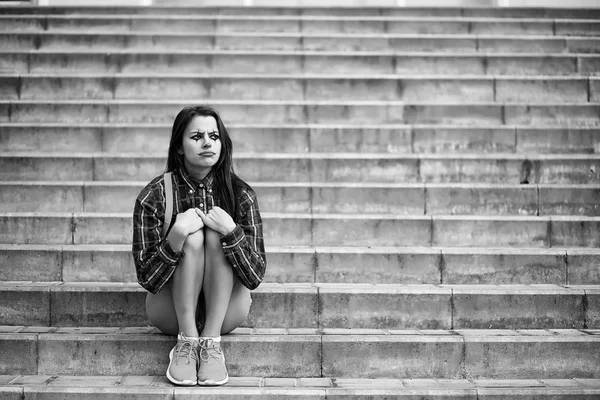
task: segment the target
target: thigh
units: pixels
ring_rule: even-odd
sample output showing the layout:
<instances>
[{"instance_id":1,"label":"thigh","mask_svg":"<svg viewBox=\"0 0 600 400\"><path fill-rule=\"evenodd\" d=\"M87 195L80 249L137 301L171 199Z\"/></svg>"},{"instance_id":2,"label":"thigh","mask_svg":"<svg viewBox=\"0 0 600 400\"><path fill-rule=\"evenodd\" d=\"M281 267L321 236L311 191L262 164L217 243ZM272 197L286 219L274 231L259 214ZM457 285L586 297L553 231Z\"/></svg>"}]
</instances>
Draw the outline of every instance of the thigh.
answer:
<instances>
[{"instance_id":1,"label":"thigh","mask_svg":"<svg viewBox=\"0 0 600 400\"><path fill-rule=\"evenodd\" d=\"M178 326L178 321L176 315L169 281L158 294L148 293L146 299L146 311L150 322L162 332L169 335L176 335L179 333Z\"/></svg>"},{"instance_id":2,"label":"thigh","mask_svg":"<svg viewBox=\"0 0 600 400\"><path fill-rule=\"evenodd\" d=\"M226 334L238 327L247 319L252 301L251 297L250 290L241 284L237 278L236 279L232 293L221 331L222 334Z\"/></svg>"}]
</instances>

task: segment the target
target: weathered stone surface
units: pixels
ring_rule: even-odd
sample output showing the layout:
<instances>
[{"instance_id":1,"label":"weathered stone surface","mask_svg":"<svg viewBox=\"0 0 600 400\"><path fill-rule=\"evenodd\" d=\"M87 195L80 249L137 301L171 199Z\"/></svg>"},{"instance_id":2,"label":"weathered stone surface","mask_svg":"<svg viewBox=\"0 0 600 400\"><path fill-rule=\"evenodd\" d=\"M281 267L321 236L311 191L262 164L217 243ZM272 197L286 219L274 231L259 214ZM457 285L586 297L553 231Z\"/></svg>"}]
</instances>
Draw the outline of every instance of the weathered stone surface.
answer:
<instances>
[{"instance_id":1,"label":"weathered stone surface","mask_svg":"<svg viewBox=\"0 0 600 400\"><path fill-rule=\"evenodd\" d=\"M515 151L515 130L512 128L496 128L490 129L475 127L461 127L459 128L433 127L418 127L414 128L413 146L415 153L451 153L460 152L461 154L470 153L510 153Z\"/></svg>"},{"instance_id":2,"label":"weathered stone surface","mask_svg":"<svg viewBox=\"0 0 600 400\"><path fill-rule=\"evenodd\" d=\"M0 281L60 281L62 278L62 255L60 250L47 248L46 246L30 246L15 244L17 245L0 245Z\"/></svg>"},{"instance_id":3,"label":"weathered stone surface","mask_svg":"<svg viewBox=\"0 0 600 400\"><path fill-rule=\"evenodd\" d=\"M467 217L449 216L439 217L433 216L433 245L442 246L504 247L508 246L527 247L549 247L548 227L549 221L533 217L496 217L496 218L481 216ZM527 230L523 229L523 224L527 224Z\"/></svg>"},{"instance_id":4,"label":"weathered stone surface","mask_svg":"<svg viewBox=\"0 0 600 400\"><path fill-rule=\"evenodd\" d=\"M412 248L406 249L402 248L389 250L383 249L367 249L360 251L332 249L317 250L315 278L316 282L325 283L400 283L413 284L420 283L431 284L440 283L440 251L435 249L419 248Z\"/></svg>"},{"instance_id":5,"label":"weathered stone surface","mask_svg":"<svg viewBox=\"0 0 600 400\"><path fill-rule=\"evenodd\" d=\"M0 243L11 244L28 244L32 243L39 244L70 244L72 241L72 218L70 214L34 213L5 213L0 216Z\"/></svg>"},{"instance_id":6,"label":"weathered stone surface","mask_svg":"<svg viewBox=\"0 0 600 400\"><path fill-rule=\"evenodd\" d=\"M450 248L442 250L442 282L449 284L562 284L566 282L567 268L565 251L543 249L538 251L533 250L513 251L509 249L493 251L473 248L467 249L455 249Z\"/></svg>"},{"instance_id":7,"label":"weathered stone surface","mask_svg":"<svg viewBox=\"0 0 600 400\"><path fill-rule=\"evenodd\" d=\"M575 128L538 128L534 127L519 127L516 129L517 135L516 144L518 153L529 153L533 152L540 153L583 153L585 154L598 152L600 148L600 137L596 128L583 128L579 129Z\"/></svg>"},{"instance_id":8,"label":"weathered stone surface","mask_svg":"<svg viewBox=\"0 0 600 400\"><path fill-rule=\"evenodd\" d=\"M563 289L559 287L529 286L491 286L487 288L483 286L473 287L456 285L452 287L453 291L453 327L457 329L513 329L568 328L582 329L585 324L584 290Z\"/></svg>"},{"instance_id":9,"label":"weathered stone surface","mask_svg":"<svg viewBox=\"0 0 600 400\"><path fill-rule=\"evenodd\" d=\"M427 214L464 215L536 215L538 203L536 186L464 184L427 184L425 190L425 205Z\"/></svg>"},{"instance_id":10,"label":"weathered stone surface","mask_svg":"<svg viewBox=\"0 0 600 400\"><path fill-rule=\"evenodd\" d=\"M97 152L102 151L102 131L99 127L77 126L70 126L67 124L58 127L51 124L45 124L33 123L31 124L23 124L8 126L3 126L0 132L0 147L5 151L33 151L37 152L41 151L70 152ZM126 151L122 147L120 151ZM124 133L121 128L120 133Z\"/></svg>"},{"instance_id":11,"label":"weathered stone surface","mask_svg":"<svg viewBox=\"0 0 600 400\"><path fill-rule=\"evenodd\" d=\"M484 377L494 379L498 378L517 379L563 378L565 369L571 371L570 376L576 376L588 378L598 377L600 373L597 348L600 344L599 340L592 340L588 337L551 337L465 337L465 350L466 376L470 379Z\"/></svg>"},{"instance_id":12,"label":"weathered stone surface","mask_svg":"<svg viewBox=\"0 0 600 400\"><path fill-rule=\"evenodd\" d=\"M556 216L551 218L551 240L552 246L594 247L595 248L600 247L600 217L586 217Z\"/></svg>"},{"instance_id":13,"label":"weathered stone surface","mask_svg":"<svg viewBox=\"0 0 600 400\"><path fill-rule=\"evenodd\" d=\"M568 284L600 284L600 252L596 249L583 250L573 249L567 249L568 271Z\"/></svg>"},{"instance_id":14,"label":"weathered stone surface","mask_svg":"<svg viewBox=\"0 0 600 400\"><path fill-rule=\"evenodd\" d=\"M600 185L591 186L587 185L540 185L539 190L539 201L540 215L573 215L600 216L600 205L598 201L600 197Z\"/></svg>"},{"instance_id":15,"label":"weathered stone surface","mask_svg":"<svg viewBox=\"0 0 600 400\"><path fill-rule=\"evenodd\" d=\"M461 354L463 346L461 337L433 337L427 338L411 336L386 336L382 337L358 336L323 336L323 375L328 376L366 378L428 378L432 376L448 379L455 379L461 375Z\"/></svg>"},{"instance_id":16,"label":"weathered stone surface","mask_svg":"<svg viewBox=\"0 0 600 400\"><path fill-rule=\"evenodd\" d=\"M450 290L427 285L390 286L386 285L378 285L362 287L360 286L349 289L342 286L326 286L320 288L320 323L323 328L337 327L348 328L407 329L413 328L430 329L447 329L451 327L452 309L450 300L451 294Z\"/></svg>"},{"instance_id":17,"label":"weathered stone surface","mask_svg":"<svg viewBox=\"0 0 600 400\"><path fill-rule=\"evenodd\" d=\"M18 338L11 334L0 334L0 352L2 356L0 359L0 374L38 374L38 367L37 363L38 359L37 335L31 334L20 334Z\"/></svg>"},{"instance_id":18,"label":"weathered stone surface","mask_svg":"<svg viewBox=\"0 0 600 400\"><path fill-rule=\"evenodd\" d=\"M68 180L93 180L92 159L88 157L48 156L42 156L38 153L34 155L30 153L27 155L8 155L0 157L0 179L8 181L29 180L37 181Z\"/></svg>"}]
</instances>

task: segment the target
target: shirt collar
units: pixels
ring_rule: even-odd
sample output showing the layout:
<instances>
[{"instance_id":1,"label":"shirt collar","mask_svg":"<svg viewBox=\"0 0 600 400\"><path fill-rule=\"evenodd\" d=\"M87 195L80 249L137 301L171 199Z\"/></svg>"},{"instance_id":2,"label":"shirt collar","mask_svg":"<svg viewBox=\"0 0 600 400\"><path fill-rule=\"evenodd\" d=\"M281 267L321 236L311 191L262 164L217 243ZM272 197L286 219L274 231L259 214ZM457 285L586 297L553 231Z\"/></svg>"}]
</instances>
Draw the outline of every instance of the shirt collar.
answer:
<instances>
[{"instance_id":1,"label":"shirt collar","mask_svg":"<svg viewBox=\"0 0 600 400\"><path fill-rule=\"evenodd\" d=\"M180 175L189 187L195 191L201 183L206 188L211 188L214 180L214 175L212 169L205 178L201 180L197 179L188 173L187 169L185 167L181 167L179 170Z\"/></svg>"}]
</instances>

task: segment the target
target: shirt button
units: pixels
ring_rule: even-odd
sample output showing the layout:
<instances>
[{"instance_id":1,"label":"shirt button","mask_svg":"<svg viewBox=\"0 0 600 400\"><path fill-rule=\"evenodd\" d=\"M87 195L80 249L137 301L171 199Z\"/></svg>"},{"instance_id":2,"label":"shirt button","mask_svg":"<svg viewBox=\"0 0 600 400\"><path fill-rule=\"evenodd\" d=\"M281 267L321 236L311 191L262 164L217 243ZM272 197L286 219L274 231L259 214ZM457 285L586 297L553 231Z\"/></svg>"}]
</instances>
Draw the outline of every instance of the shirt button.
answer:
<instances>
[{"instance_id":1,"label":"shirt button","mask_svg":"<svg viewBox=\"0 0 600 400\"><path fill-rule=\"evenodd\" d=\"M211 193L212 193L212 189L208 189L208 192Z\"/></svg>"},{"instance_id":2,"label":"shirt button","mask_svg":"<svg viewBox=\"0 0 600 400\"><path fill-rule=\"evenodd\" d=\"M222 242L222 245L225 246L226 246L226 242Z\"/></svg>"},{"instance_id":3,"label":"shirt button","mask_svg":"<svg viewBox=\"0 0 600 400\"><path fill-rule=\"evenodd\" d=\"M202 208L204 207L204 204L202 203L200 203L199 207Z\"/></svg>"},{"instance_id":4,"label":"shirt button","mask_svg":"<svg viewBox=\"0 0 600 400\"><path fill-rule=\"evenodd\" d=\"M193 194L194 192L195 191L190 189L189 192L189 194Z\"/></svg>"},{"instance_id":5,"label":"shirt button","mask_svg":"<svg viewBox=\"0 0 600 400\"><path fill-rule=\"evenodd\" d=\"M201 183L199 186L202 188L205 186Z\"/></svg>"}]
</instances>

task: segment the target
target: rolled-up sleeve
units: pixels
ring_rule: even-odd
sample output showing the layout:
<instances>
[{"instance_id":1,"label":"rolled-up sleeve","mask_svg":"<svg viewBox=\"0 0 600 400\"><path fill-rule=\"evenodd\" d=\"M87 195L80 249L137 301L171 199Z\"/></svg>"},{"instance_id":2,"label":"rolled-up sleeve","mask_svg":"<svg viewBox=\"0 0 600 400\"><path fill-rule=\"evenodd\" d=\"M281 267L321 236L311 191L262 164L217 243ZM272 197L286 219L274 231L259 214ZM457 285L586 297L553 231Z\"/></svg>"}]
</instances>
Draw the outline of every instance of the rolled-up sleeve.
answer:
<instances>
[{"instance_id":1,"label":"rolled-up sleeve","mask_svg":"<svg viewBox=\"0 0 600 400\"><path fill-rule=\"evenodd\" d=\"M222 247L225 255L242 284L251 290L257 288L263 280L267 266L265 255L263 232L263 226L256 196L254 192L247 189L241 190L240 201L240 218L235 229L230 233L221 237Z\"/></svg>"},{"instance_id":2,"label":"rolled-up sleeve","mask_svg":"<svg viewBox=\"0 0 600 400\"><path fill-rule=\"evenodd\" d=\"M140 194L135 202L133 218L133 237L132 252L138 281L141 286L152 293L158 293L173 274L181 258L183 253L174 251L167 240L161 237L161 234L164 218L162 189L155 187L153 191L147 187Z\"/></svg>"}]
</instances>

